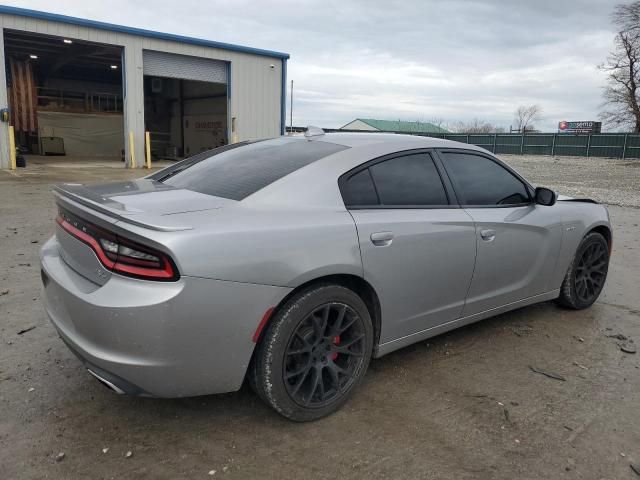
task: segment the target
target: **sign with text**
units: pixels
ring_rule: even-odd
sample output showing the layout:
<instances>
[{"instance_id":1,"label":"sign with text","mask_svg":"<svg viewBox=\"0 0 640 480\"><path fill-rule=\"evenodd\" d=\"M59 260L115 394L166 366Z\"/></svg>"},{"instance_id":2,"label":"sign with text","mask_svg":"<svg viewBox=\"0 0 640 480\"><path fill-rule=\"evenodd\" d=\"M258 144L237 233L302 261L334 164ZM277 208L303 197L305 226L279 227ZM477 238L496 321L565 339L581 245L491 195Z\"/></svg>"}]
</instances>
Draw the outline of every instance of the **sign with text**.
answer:
<instances>
[{"instance_id":1,"label":"sign with text","mask_svg":"<svg viewBox=\"0 0 640 480\"><path fill-rule=\"evenodd\" d=\"M227 116L224 114L208 114L206 115L186 115L183 117L184 135L184 146L186 155L192 155L224 145L227 143L226 133L227 129Z\"/></svg>"},{"instance_id":2,"label":"sign with text","mask_svg":"<svg viewBox=\"0 0 640 480\"><path fill-rule=\"evenodd\" d=\"M602 122L586 121L560 121L558 125L558 133L600 133Z\"/></svg>"}]
</instances>

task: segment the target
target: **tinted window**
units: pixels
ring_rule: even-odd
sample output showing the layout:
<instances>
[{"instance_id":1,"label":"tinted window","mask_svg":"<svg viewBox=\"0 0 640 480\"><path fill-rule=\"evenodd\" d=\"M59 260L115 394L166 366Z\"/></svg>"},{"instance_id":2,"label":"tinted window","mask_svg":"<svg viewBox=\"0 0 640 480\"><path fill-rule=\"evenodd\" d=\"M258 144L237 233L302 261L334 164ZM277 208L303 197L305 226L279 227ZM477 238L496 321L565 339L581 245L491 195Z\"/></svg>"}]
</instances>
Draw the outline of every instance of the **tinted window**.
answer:
<instances>
[{"instance_id":1,"label":"tinted window","mask_svg":"<svg viewBox=\"0 0 640 480\"><path fill-rule=\"evenodd\" d=\"M222 148L196 155L198 161L185 160L185 169L177 165L172 169L155 174L152 178L177 188L182 188L210 195L236 200L241 200L279 179L322 158L348 148L344 146L315 140L309 141L301 137L283 137L275 139L246 144L235 148Z\"/></svg>"},{"instance_id":2,"label":"tinted window","mask_svg":"<svg viewBox=\"0 0 640 480\"><path fill-rule=\"evenodd\" d=\"M504 205L525 203L529 202L529 196L524 184L510 172L497 163L485 157L470 154L450 153L444 153L444 162L448 172L456 186L456 190L462 203L468 205Z\"/></svg>"},{"instance_id":3,"label":"tinted window","mask_svg":"<svg viewBox=\"0 0 640 480\"><path fill-rule=\"evenodd\" d=\"M366 169L350 177L347 181L343 189L343 198L346 206L351 206L376 205L379 203L373 182L369 170Z\"/></svg>"},{"instance_id":4,"label":"tinted window","mask_svg":"<svg viewBox=\"0 0 640 480\"><path fill-rule=\"evenodd\" d=\"M404 205L422 205L426 206L439 205L447 205L448 201L444 188L437 170L429 154L414 154L394 158L374 165L370 168L380 200L381 205L399 206Z\"/></svg>"}]
</instances>

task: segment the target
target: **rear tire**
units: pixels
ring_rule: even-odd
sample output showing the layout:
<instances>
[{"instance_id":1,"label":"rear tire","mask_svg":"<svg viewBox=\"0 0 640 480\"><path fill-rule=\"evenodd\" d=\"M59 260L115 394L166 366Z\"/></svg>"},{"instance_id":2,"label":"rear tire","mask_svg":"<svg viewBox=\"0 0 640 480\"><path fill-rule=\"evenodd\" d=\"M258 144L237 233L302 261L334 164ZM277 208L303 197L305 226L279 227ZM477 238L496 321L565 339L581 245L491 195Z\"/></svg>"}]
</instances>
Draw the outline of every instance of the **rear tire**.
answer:
<instances>
[{"instance_id":1,"label":"rear tire","mask_svg":"<svg viewBox=\"0 0 640 480\"><path fill-rule=\"evenodd\" d=\"M249 384L265 402L286 418L300 422L316 420L336 412L348 399L365 375L371 356L373 341L373 327L367 307L359 296L347 288L338 285L320 284L305 289L296 294L278 310L257 347L249 374Z\"/></svg>"},{"instance_id":2,"label":"rear tire","mask_svg":"<svg viewBox=\"0 0 640 480\"><path fill-rule=\"evenodd\" d=\"M604 286L608 272L609 258L609 246L604 236L596 232L591 232L583 238L570 265L562 284L558 304L564 307L574 309L584 309L590 307L598 298Z\"/></svg>"}]
</instances>

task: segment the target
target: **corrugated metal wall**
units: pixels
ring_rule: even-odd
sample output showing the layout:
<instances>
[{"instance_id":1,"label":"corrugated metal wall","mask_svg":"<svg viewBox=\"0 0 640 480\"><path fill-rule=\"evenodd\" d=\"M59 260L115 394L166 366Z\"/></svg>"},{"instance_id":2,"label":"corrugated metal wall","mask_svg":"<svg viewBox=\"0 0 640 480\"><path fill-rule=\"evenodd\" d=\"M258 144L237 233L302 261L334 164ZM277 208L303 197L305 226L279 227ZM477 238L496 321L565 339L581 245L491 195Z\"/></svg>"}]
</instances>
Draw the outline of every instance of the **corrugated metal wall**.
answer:
<instances>
[{"instance_id":1,"label":"corrugated metal wall","mask_svg":"<svg viewBox=\"0 0 640 480\"><path fill-rule=\"evenodd\" d=\"M236 117L237 140L242 140L278 136L281 132L282 59L228 50L145 37L112 31L14 15L0 14L0 29L11 29L114 45L124 47L125 107L125 132L134 131L136 162L141 165L144 155L143 143L144 135L143 49L213 59L230 63L230 118ZM6 124L0 122L0 167L8 168L8 149L5 140L8 134ZM4 61L0 61L0 106L7 106L6 75ZM0 52L4 52L4 40L0 37ZM126 155L129 159L128 142L124 142L127 150Z\"/></svg>"},{"instance_id":2,"label":"corrugated metal wall","mask_svg":"<svg viewBox=\"0 0 640 480\"><path fill-rule=\"evenodd\" d=\"M143 67L144 75L218 83L227 83L228 79L227 63L221 61L197 57L160 52L149 50L143 50Z\"/></svg>"}]
</instances>

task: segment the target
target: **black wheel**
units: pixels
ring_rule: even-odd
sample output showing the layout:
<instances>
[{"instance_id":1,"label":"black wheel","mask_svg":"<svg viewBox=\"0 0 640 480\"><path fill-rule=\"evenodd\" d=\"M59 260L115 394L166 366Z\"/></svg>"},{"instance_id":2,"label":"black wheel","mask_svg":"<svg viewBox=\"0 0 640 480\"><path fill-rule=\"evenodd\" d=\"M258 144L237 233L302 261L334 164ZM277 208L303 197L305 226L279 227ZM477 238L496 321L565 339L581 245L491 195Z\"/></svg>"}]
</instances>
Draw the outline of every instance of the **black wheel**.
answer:
<instances>
[{"instance_id":1,"label":"black wheel","mask_svg":"<svg viewBox=\"0 0 640 480\"><path fill-rule=\"evenodd\" d=\"M562 284L560 295L557 302L564 307L576 309L583 309L592 305L599 296L603 288L607 276L609 261L609 245L601 233L593 232L585 236L579 246Z\"/></svg>"},{"instance_id":2,"label":"black wheel","mask_svg":"<svg viewBox=\"0 0 640 480\"><path fill-rule=\"evenodd\" d=\"M359 296L345 287L334 285L318 285L302 291L292 297L276 314L256 349L250 375L250 384L262 399L282 415L295 421L309 421L321 418L337 411L347 400L349 396L364 376L371 357L373 338L373 329L368 309Z\"/></svg>"}]
</instances>

